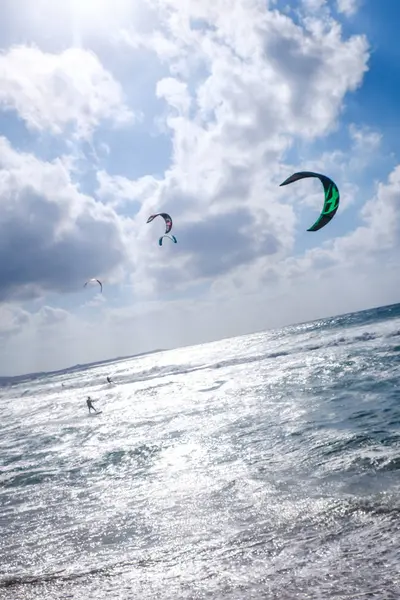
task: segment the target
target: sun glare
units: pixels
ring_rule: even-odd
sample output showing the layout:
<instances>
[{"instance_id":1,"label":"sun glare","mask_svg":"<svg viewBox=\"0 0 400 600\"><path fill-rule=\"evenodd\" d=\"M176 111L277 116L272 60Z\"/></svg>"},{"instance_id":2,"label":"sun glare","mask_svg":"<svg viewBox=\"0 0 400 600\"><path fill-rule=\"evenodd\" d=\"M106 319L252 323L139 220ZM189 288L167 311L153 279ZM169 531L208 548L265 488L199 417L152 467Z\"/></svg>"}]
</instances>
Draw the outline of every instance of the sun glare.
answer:
<instances>
[{"instance_id":1,"label":"sun glare","mask_svg":"<svg viewBox=\"0 0 400 600\"><path fill-rule=\"evenodd\" d=\"M87 23L102 23L121 9L121 5L134 4L128 0L118 0L69 0L72 13L76 20L84 25Z\"/></svg>"},{"instance_id":2,"label":"sun glare","mask_svg":"<svg viewBox=\"0 0 400 600\"><path fill-rule=\"evenodd\" d=\"M137 10L138 0L69 0L72 21L75 31L75 35L96 34L100 35L107 32L111 33L120 27L134 21Z\"/></svg>"},{"instance_id":3,"label":"sun glare","mask_svg":"<svg viewBox=\"0 0 400 600\"><path fill-rule=\"evenodd\" d=\"M145 0L35 0L34 4L27 2L24 11L18 10L16 5L11 5L10 14L15 23L23 23L24 28L30 33L47 41L52 40L58 40L61 46L69 43L75 46L86 45L87 38L113 38L122 29L135 29L141 26L147 19L150 3Z\"/></svg>"}]
</instances>

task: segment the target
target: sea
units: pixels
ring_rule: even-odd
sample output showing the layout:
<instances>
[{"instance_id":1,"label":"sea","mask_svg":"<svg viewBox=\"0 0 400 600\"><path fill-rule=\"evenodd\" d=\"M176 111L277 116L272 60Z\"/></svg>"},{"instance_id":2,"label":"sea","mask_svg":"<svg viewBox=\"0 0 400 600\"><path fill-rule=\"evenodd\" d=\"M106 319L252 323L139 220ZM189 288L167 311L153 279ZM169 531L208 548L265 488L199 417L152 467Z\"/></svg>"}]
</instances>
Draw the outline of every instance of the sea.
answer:
<instances>
[{"instance_id":1,"label":"sea","mask_svg":"<svg viewBox=\"0 0 400 600\"><path fill-rule=\"evenodd\" d=\"M400 599L400 304L397 304L194 346L13 382L0 388L0 600L190 600L279 600ZM100 414L89 414L85 398L90 395Z\"/></svg>"}]
</instances>

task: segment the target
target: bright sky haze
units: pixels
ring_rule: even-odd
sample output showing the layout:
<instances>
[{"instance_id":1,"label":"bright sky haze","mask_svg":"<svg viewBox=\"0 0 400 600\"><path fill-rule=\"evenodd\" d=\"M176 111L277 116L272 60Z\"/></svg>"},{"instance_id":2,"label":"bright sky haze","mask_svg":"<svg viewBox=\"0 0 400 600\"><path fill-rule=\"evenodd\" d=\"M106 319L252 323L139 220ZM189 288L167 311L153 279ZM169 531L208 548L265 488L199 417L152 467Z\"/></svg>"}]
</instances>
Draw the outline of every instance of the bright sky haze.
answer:
<instances>
[{"instance_id":1,"label":"bright sky haze","mask_svg":"<svg viewBox=\"0 0 400 600\"><path fill-rule=\"evenodd\" d=\"M398 0L371 2L364 0L73 0L2 0L0 8L0 295L0 375L52 369L155 349L187 345L399 301L398 283L400 188L400 88L397 84L400 55ZM323 196L321 182L309 179L278 187L291 173L304 170L318 171L333 178L341 191L341 203L335 218L319 232L307 232L322 210ZM165 228L161 218L146 224L149 214L165 211L172 216L177 245L166 239L160 248L158 241ZM97 285L83 285L91 277L103 281L103 294Z\"/></svg>"}]
</instances>

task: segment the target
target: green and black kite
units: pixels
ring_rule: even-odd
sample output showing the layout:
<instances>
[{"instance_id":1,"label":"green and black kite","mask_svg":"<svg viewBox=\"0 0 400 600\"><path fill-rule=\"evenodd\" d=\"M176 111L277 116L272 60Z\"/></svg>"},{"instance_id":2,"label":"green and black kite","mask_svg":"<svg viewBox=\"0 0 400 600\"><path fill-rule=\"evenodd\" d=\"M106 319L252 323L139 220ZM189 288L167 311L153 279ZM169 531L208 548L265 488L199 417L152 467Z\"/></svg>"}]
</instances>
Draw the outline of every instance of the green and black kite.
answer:
<instances>
[{"instance_id":1,"label":"green and black kite","mask_svg":"<svg viewBox=\"0 0 400 600\"><path fill-rule=\"evenodd\" d=\"M319 179L323 185L325 197L323 209L317 220L307 231L316 231L327 225L337 212L339 205L340 197L338 188L334 182L328 177L322 174L306 171L302 172L298 172L293 174L282 183L279 185L282 186L287 185L301 179L305 178L314 177Z\"/></svg>"}]
</instances>

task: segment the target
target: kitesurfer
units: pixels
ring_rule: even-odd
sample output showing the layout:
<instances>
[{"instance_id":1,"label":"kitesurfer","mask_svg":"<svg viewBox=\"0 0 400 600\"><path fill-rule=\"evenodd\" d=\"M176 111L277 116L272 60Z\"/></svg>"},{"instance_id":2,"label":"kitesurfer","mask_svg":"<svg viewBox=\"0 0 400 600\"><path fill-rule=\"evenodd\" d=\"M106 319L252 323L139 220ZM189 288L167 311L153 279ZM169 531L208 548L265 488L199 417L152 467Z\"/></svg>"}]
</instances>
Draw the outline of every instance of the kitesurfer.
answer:
<instances>
[{"instance_id":1,"label":"kitesurfer","mask_svg":"<svg viewBox=\"0 0 400 600\"><path fill-rule=\"evenodd\" d=\"M93 402L90 396L88 396L86 401L89 411L90 414L92 408L95 412L98 412L94 406L93 407Z\"/></svg>"},{"instance_id":2,"label":"kitesurfer","mask_svg":"<svg viewBox=\"0 0 400 600\"><path fill-rule=\"evenodd\" d=\"M107 381L110 385L112 382L112 381L110 377L108 375L107 377Z\"/></svg>"}]
</instances>

